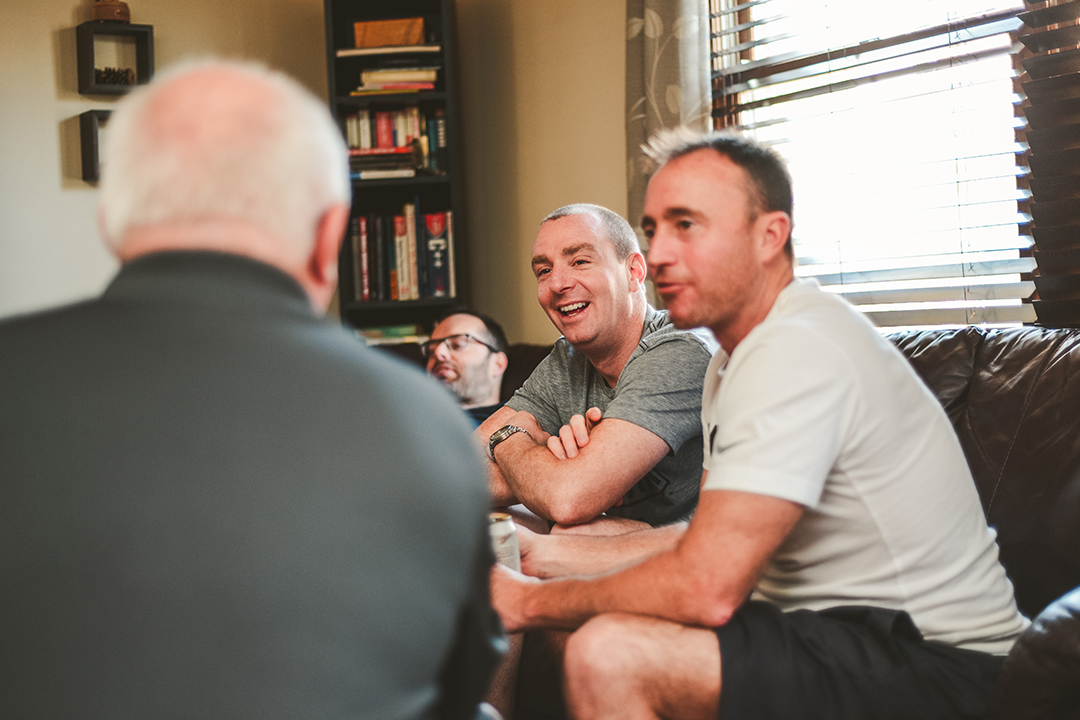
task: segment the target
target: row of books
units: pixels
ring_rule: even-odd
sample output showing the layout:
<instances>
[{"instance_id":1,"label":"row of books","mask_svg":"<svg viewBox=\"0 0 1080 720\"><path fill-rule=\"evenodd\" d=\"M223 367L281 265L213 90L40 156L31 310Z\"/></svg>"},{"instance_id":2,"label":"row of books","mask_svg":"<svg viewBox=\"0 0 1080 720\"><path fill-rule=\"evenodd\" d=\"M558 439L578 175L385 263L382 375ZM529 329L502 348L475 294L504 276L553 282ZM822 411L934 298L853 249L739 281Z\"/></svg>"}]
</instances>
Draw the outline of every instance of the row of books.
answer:
<instances>
[{"instance_id":1,"label":"row of books","mask_svg":"<svg viewBox=\"0 0 1080 720\"><path fill-rule=\"evenodd\" d=\"M415 93L425 91L433 91L436 86L439 68L435 66L395 66L364 69L360 74L361 84L349 94L356 96L379 94Z\"/></svg>"},{"instance_id":2,"label":"row of books","mask_svg":"<svg viewBox=\"0 0 1080 720\"><path fill-rule=\"evenodd\" d=\"M452 211L421 214L417 213L417 202L404 204L400 215L359 215L350 219L350 232L354 263L355 300L360 301L391 300L415 300L423 298L456 298Z\"/></svg>"},{"instance_id":3,"label":"row of books","mask_svg":"<svg viewBox=\"0 0 1080 720\"><path fill-rule=\"evenodd\" d=\"M438 107L430 117L416 105L394 110L362 109L345 117L346 138L350 151L350 168L356 178L365 179L379 177L410 177L419 172L431 174L444 174L447 169L447 139L445 111ZM395 170L397 174L385 174Z\"/></svg>"}]
</instances>

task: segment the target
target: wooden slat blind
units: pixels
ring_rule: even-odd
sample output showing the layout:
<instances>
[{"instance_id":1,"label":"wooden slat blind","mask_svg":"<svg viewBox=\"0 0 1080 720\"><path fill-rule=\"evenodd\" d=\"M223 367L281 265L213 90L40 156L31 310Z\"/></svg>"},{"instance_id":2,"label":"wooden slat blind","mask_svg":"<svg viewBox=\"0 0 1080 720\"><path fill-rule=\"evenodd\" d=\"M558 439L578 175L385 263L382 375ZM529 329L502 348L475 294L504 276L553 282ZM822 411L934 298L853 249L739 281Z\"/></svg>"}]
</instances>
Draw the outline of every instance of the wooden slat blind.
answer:
<instances>
[{"instance_id":1,"label":"wooden slat blind","mask_svg":"<svg viewBox=\"0 0 1080 720\"><path fill-rule=\"evenodd\" d=\"M715 126L735 129L774 147L787 159L795 184L795 240L799 275L817 277L825 288L845 295L882 326L985 323L1014 324L1036 319L1028 299L1033 293L1031 239L1020 231L1030 219L1019 208L1028 198L1026 165L1017 161L1026 149L1017 139L1014 54L1022 0L912 0L873 10L860 0L761 0L754 2L711 0Z\"/></svg>"}]
</instances>

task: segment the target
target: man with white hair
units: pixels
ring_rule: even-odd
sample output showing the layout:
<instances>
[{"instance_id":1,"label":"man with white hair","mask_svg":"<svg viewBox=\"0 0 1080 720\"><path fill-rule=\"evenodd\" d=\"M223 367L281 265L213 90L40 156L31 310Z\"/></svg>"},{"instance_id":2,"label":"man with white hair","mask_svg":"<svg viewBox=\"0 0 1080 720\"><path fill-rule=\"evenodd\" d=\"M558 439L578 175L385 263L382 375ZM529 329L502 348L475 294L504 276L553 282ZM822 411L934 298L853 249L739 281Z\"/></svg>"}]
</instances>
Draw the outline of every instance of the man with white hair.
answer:
<instances>
[{"instance_id":1,"label":"man with white hair","mask_svg":"<svg viewBox=\"0 0 1080 720\"><path fill-rule=\"evenodd\" d=\"M335 287L338 249L349 214L347 155L338 130L323 104L286 77L252 65L208 61L165 73L121 102L112 118L101 192L100 227L123 267L98 299L0 323L0 674L0 717L346 717L475 717L501 642L487 598L486 579L491 560L486 524L487 495L468 423L445 392L421 373L366 349L343 330L321 320Z\"/></svg>"}]
</instances>

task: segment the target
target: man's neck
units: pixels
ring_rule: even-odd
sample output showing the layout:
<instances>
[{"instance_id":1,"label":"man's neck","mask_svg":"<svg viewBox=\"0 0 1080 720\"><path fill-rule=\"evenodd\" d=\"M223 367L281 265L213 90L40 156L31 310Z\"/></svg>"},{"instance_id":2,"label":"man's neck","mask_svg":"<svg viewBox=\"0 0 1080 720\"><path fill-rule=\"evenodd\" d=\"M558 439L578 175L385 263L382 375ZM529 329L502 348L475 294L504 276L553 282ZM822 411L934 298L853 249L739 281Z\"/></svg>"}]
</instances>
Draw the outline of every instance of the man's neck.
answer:
<instances>
[{"instance_id":1,"label":"man's neck","mask_svg":"<svg viewBox=\"0 0 1080 720\"><path fill-rule=\"evenodd\" d=\"M643 297L640 303L635 303L629 317L620 325L628 330L619 334L614 344L601 348L575 348L580 350L599 373L609 387L615 387L623 370L639 344L643 333L648 306ZM629 328L635 328L637 332L631 332Z\"/></svg>"},{"instance_id":2,"label":"man's neck","mask_svg":"<svg viewBox=\"0 0 1080 720\"><path fill-rule=\"evenodd\" d=\"M730 355L736 347L757 325L761 324L773 307L779 295L795 278L790 266L786 269L768 274L766 281L758 286L753 296L749 299L736 321L725 327L712 327L713 334L725 352Z\"/></svg>"}]
</instances>

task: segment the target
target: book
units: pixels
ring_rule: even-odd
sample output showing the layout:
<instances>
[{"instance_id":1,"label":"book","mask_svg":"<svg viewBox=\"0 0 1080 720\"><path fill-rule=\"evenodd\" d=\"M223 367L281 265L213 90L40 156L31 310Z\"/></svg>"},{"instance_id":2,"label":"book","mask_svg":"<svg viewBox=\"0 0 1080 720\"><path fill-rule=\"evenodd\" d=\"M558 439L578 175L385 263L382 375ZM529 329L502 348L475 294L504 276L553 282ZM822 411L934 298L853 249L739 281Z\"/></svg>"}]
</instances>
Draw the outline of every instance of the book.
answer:
<instances>
[{"instance_id":1,"label":"book","mask_svg":"<svg viewBox=\"0 0 1080 720\"><path fill-rule=\"evenodd\" d=\"M409 145L398 147L384 147L370 148L351 147L349 150L350 157L385 156L406 155L411 155L413 148Z\"/></svg>"},{"instance_id":2,"label":"book","mask_svg":"<svg viewBox=\"0 0 1080 720\"><path fill-rule=\"evenodd\" d=\"M359 299L363 301L369 301L371 297L370 270L369 240L368 229L368 218L360 215L357 219L357 227L359 238L360 275L358 277Z\"/></svg>"},{"instance_id":3,"label":"book","mask_svg":"<svg viewBox=\"0 0 1080 720\"><path fill-rule=\"evenodd\" d=\"M416 177L416 170L413 168L401 168L399 169L370 169L354 171L350 173L351 178L361 180L403 178Z\"/></svg>"},{"instance_id":4,"label":"book","mask_svg":"<svg viewBox=\"0 0 1080 720\"><path fill-rule=\"evenodd\" d=\"M407 46L420 45L424 43L424 21L422 17L413 17L396 19L361 21L354 23L355 48L364 48L390 46Z\"/></svg>"},{"instance_id":5,"label":"book","mask_svg":"<svg viewBox=\"0 0 1080 720\"><path fill-rule=\"evenodd\" d=\"M437 81L438 68L432 67L416 67L414 68L390 68L365 70L361 72L361 86L367 86L377 84L409 82L428 82L433 83Z\"/></svg>"},{"instance_id":6,"label":"book","mask_svg":"<svg viewBox=\"0 0 1080 720\"><path fill-rule=\"evenodd\" d=\"M393 131L393 111L384 111L375 111L375 147L386 148L395 146Z\"/></svg>"},{"instance_id":7,"label":"book","mask_svg":"<svg viewBox=\"0 0 1080 720\"><path fill-rule=\"evenodd\" d=\"M336 56L340 58L389 54L414 53L440 53L442 49L441 45L435 44L429 45L412 45L382 46L355 48L347 48L336 50Z\"/></svg>"},{"instance_id":8,"label":"book","mask_svg":"<svg viewBox=\"0 0 1080 720\"><path fill-rule=\"evenodd\" d=\"M360 86L350 92L350 96L380 95L387 94L418 93L422 91L435 89L434 83L428 82L397 82L395 83L378 84L367 86Z\"/></svg>"},{"instance_id":9,"label":"book","mask_svg":"<svg viewBox=\"0 0 1080 720\"><path fill-rule=\"evenodd\" d=\"M410 299L419 299L422 295L420 267L423 255L418 254L416 218L416 203L405 203L403 210L405 219L408 262L408 268L410 288Z\"/></svg>"},{"instance_id":10,"label":"book","mask_svg":"<svg viewBox=\"0 0 1080 720\"><path fill-rule=\"evenodd\" d=\"M443 108L437 108L435 112L436 132L436 142L435 155L437 159L439 171L443 173L449 171L448 154L448 144L445 112Z\"/></svg>"},{"instance_id":11,"label":"book","mask_svg":"<svg viewBox=\"0 0 1080 720\"><path fill-rule=\"evenodd\" d=\"M381 240L382 236L382 218L373 214L369 219L369 270L371 285L371 300L386 300L383 268L384 264L384 251Z\"/></svg>"},{"instance_id":12,"label":"book","mask_svg":"<svg viewBox=\"0 0 1080 720\"><path fill-rule=\"evenodd\" d=\"M446 219L447 251L449 280L448 284L449 294L450 298L457 298L455 258L454 245L453 217L452 211L446 210Z\"/></svg>"},{"instance_id":13,"label":"book","mask_svg":"<svg viewBox=\"0 0 1080 720\"><path fill-rule=\"evenodd\" d=\"M397 271L397 295L396 300L413 300L413 292L409 286L408 257L408 249L405 244L408 234L405 229L405 215L394 215L394 252L396 261L394 265Z\"/></svg>"},{"instance_id":14,"label":"book","mask_svg":"<svg viewBox=\"0 0 1080 720\"><path fill-rule=\"evenodd\" d=\"M395 240L395 223L393 217L385 217L383 223L383 244L385 249L384 264L388 281L386 287L386 300L398 300L399 288L398 283L398 264Z\"/></svg>"},{"instance_id":15,"label":"book","mask_svg":"<svg viewBox=\"0 0 1080 720\"><path fill-rule=\"evenodd\" d=\"M440 298L449 297L449 254L446 212L424 214L424 226L426 261L428 280L428 288L427 297Z\"/></svg>"}]
</instances>

